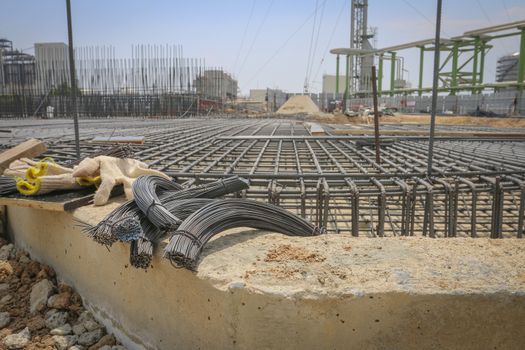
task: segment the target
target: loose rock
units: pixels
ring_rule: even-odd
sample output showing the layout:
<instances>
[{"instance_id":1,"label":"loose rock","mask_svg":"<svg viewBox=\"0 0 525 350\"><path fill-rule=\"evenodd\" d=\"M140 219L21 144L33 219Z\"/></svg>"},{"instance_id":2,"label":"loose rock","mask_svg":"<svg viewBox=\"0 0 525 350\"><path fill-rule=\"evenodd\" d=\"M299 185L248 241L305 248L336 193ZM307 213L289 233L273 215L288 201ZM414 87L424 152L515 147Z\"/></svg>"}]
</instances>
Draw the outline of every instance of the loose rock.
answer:
<instances>
[{"instance_id":1,"label":"loose rock","mask_svg":"<svg viewBox=\"0 0 525 350\"><path fill-rule=\"evenodd\" d=\"M56 347L60 350L65 350L69 348L75 344L79 338L75 335L64 336L58 335L54 335L52 338Z\"/></svg>"},{"instance_id":2,"label":"loose rock","mask_svg":"<svg viewBox=\"0 0 525 350\"><path fill-rule=\"evenodd\" d=\"M103 334L103 330L101 329L97 329L92 331L81 334L78 339L78 344L86 346L90 346L94 344L100 340L102 338Z\"/></svg>"},{"instance_id":3,"label":"loose rock","mask_svg":"<svg viewBox=\"0 0 525 350\"><path fill-rule=\"evenodd\" d=\"M39 330L46 327L45 322L45 320L39 315L37 315L28 320L27 325L27 326L30 330L32 332Z\"/></svg>"},{"instance_id":4,"label":"loose rock","mask_svg":"<svg viewBox=\"0 0 525 350\"><path fill-rule=\"evenodd\" d=\"M10 314L7 312L0 312L0 329L4 328L6 326L10 323L11 319L10 318Z\"/></svg>"},{"instance_id":5,"label":"loose rock","mask_svg":"<svg viewBox=\"0 0 525 350\"><path fill-rule=\"evenodd\" d=\"M94 330L102 327L100 324L93 320L86 320L86 321L82 323L82 324L87 331L92 331Z\"/></svg>"},{"instance_id":6,"label":"loose rock","mask_svg":"<svg viewBox=\"0 0 525 350\"><path fill-rule=\"evenodd\" d=\"M47 302L47 306L51 308L60 309L67 309L70 303L70 298L71 294L67 292L57 294L50 296Z\"/></svg>"},{"instance_id":7,"label":"loose rock","mask_svg":"<svg viewBox=\"0 0 525 350\"><path fill-rule=\"evenodd\" d=\"M48 280L44 279L32 286L30 297L30 312L32 313L43 310L47 303L48 298L52 292L54 288L53 284Z\"/></svg>"},{"instance_id":8,"label":"loose rock","mask_svg":"<svg viewBox=\"0 0 525 350\"><path fill-rule=\"evenodd\" d=\"M25 347L28 343L30 339L30 333L29 328L26 327L25 329L18 333L6 336L3 342L7 349L21 349Z\"/></svg>"},{"instance_id":9,"label":"loose rock","mask_svg":"<svg viewBox=\"0 0 525 350\"><path fill-rule=\"evenodd\" d=\"M80 345L75 345L71 347L67 350L83 350L86 348Z\"/></svg>"},{"instance_id":10,"label":"loose rock","mask_svg":"<svg viewBox=\"0 0 525 350\"><path fill-rule=\"evenodd\" d=\"M68 325L67 323L62 326L57 328L52 329L50 332L51 335L58 335L63 336L71 334L72 330L72 328L69 323Z\"/></svg>"},{"instance_id":11,"label":"loose rock","mask_svg":"<svg viewBox=\"0 0 525 350\"><path fill-rule=\"evenodd\" d=\"M103 347L107 347L109 348L117 343L113 335L108 334L104 336L98 341L98 342L90 347L89 348L88 350L99 350L103 348Z\"/></svg>"},{"instance_id":12,"label":"loose rock","mask_svg":"<svg viewBox=\"0 0 525 350\"><path fill-rule=\"evenodd\" d=\"M77 324L72 327L72 330L74 334L79 335L88 331L86 329L82 324Z\"/></svg>"},{"instance_id":13,"label":"loose rock","mask_svg":"<svg viewBox=\"0 0 525 350\"><path fill-rule=\"evenodd\" d=\"M90 312L86 311L84 311L79 317L78 321L88 332L103 327L97 322L96 322L93 316Z\"/></svg>"},{"instance_id":14,"label":"loose rock","mask_svg":"<svg viewBox=\"0 0 525 350\"><path fill-rule=\"evenodd\" d=\"M19 261L19 263L23 264L27 264L31 262L31 260L25 255L21 255L18 261Z\"/></svg>"},{"instance_id":15,"label":"loose rock","mask_svg":"<svg viewBox=\"0 0 525 350\"><path fill-rule=\"evenodd\" d=\"M9 244L2 246L0 249L0 260L8 260L12 258L14 254L14 248L13 244Z\"/></svg>"},{"instance_id":16,"label":"loose rock","mask_svg":"<svg viewBox=\"0 0 525 350\"><path fill-rule=\"evenodd\" d=\"M66 324L68 319L68 313L65 311L59 311L53 310L50 312L46 313L46 318L45 323L46 327L50 329L54 329L62 326Z\"/></svg>"},{"instance_id":17,"label":"loose rock","mask_svg":"<svg viewBox=\"0 0 525 350\"><path fill-rule=\"evenodd\" d=\"M106 332L104 326L96 322L92 314L85 310L81 296L70 286L64 283L55 284L55 271L50 267L32 260L26 252L18 251L11 246L5 247L7 243L0 238L0 246L3 256L9 260L0 260L0 350L22 349L31 350L50 350L54 349L75 350L101 349L108 350L127 350L123 347L118 346L113 336L104 336ZM81 335L83 344L77 343Z\"/></svg>"},{"instance_id":18,"label":"loose rock","mask_svg":"<svg viewBox=\"0 0 525 350\"><path fill-rule=\"evenodd\" d=\"M9 294L7 295L6 295L0 299L0 303L3 304L7 303L12 300L13 296Z\"/></svg>"}]
</instances>

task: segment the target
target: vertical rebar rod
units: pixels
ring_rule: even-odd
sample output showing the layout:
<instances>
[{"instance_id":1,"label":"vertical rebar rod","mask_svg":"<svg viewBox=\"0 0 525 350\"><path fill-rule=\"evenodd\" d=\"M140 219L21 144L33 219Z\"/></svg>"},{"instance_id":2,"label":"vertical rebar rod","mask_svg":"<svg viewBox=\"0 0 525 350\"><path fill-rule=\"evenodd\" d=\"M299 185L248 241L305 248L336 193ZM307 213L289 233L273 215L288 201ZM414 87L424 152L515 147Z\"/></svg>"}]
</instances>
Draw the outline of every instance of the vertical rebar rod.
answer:
<instances>
[{"instance_id":1,"label":"vertical rebar rod","mask_svg":"<svg viewBox=\"0 0 525 350\"><path fill-rule=\"evenodd\" d=\"M69 62L71 94L72 100L74 124L75 141L76 153L78 159L80 159L79 127L77 106L76 95L77 90L75 73L74 54L73 39L72 26L71 9L70 0L66 0L67 19L68 35Z\"/></svg>"},{"instance_id":2,"label":"vertical rebar rod","mask_svg":"<svg viewBox=\"0 0 525 350\"><path fill-rule=\"evenodd\" d=\"M429 141L428 156L427 175L431 176L432 172L433 160L433 150L435 130L435 125L437 102L439 70L440 50L440 34L441 20L442 0L437 0L436 28L434 48L434 60L433 83L432 90L431 113L430 130Z\"/></svg>"},{"instance_id":3,"label":"vertical rebar rod","mask_svg":"<svg viewBox=\"0 0 525 350\"><path fill-rule=\"evenodd\" d=\"M376 163L380 164L381 162L380 150L379 129L379 116L378 105L377 86L376 69L375 65L372 65L372 84L373 96L374 118L374 124L375 146L375 157Z\"/></svg>"}]
</instances>

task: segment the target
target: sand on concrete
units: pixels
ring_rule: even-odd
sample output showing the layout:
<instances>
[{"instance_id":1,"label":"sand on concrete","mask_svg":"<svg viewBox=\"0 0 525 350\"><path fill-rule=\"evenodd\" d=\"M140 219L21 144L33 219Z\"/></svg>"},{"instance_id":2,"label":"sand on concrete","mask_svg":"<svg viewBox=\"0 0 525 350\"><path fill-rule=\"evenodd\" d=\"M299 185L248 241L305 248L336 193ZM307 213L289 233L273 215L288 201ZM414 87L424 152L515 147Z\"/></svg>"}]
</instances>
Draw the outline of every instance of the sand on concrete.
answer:
<instances>
[{"instance_id":1,"label":"sand on concrete","mask_svg":"<svg viewBox=\"0 0 525 350\"><path fill-rule=\"evenodd\" d=\"M436 124L443 125L473 125L493 127L504 128L516 128L525 127L525 118L515 118L511 117L499 118L460 116L436 116ZM380 117L380 124L430 124L430 115L399 114L394 116L384 116ZM342 114L336 114L331 118L330 122L336 124L343 124L347 123L354 124L358 124L369 123L373 120L371 116L367 117L348 117Z\"/></svg>"},{"instance_id":2,"label":"sand on concrete","mask_svg":"<svg viewBox=\"0 0 525 350\"><path fill-rule=\"evenodd\" d=\"M201 278L209 280L219 289L227 289L231 281L242 281L248 290L260 293L312 298L351 296L357 296L378 293L443 294L462 294L525 293L525 266L519 262L525 259L525 240L507 239L502 240L462 238L444 239L434 239L422 237L400 237L380 239L364 238L355 238L345 234L306 238L290 237L254 230L242 229L232 233L224 233L206 246L196 274Z\"/></svg>"},{"instance_id":3,"label":"sand on concrete","mask_svg":"<svg viewBox=\"0 0 525 350\"><path fill-rule=\"evenodd\" d=\"M291 115L296 114L304 114L311 115L320 113L319 107L315 104L309 96L303 95L298 95L290 97L278 110L277 114Z\"/></svg>"}]
</instances>

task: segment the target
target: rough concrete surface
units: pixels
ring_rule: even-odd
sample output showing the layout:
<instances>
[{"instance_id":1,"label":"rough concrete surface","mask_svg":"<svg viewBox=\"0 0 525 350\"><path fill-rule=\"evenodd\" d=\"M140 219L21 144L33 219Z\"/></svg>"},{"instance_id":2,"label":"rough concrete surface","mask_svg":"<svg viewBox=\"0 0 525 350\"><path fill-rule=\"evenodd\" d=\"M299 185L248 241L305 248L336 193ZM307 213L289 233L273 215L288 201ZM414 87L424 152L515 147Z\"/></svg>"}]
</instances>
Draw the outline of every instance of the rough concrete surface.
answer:
<instances>
[{"instance_id":1,"label":"rough concrete surface","mask_svg":"<svg viewBox=\"0 0 525 350\"><path fill-rule=\"evenodd\" d=\"M16 244L30 251L32 256L51 265L59 276L76 287L96 316L128 347L134 349L212 348L265 349L327 349L520 349L525 342L525 266L525 241L519 240L399 238L374 239L337 235L308 238L294 238L253 230L236 230L220 235L207 245L196 273L172 267L157 251L150 269L146 271L134 269L128 265L129 246L117 243L109 251L80 233L73 218L96 223L111 207L96 208L84 207L70 213L52 213L26 208L8 207L9 230Z\"/></svg>"}]
</instances>

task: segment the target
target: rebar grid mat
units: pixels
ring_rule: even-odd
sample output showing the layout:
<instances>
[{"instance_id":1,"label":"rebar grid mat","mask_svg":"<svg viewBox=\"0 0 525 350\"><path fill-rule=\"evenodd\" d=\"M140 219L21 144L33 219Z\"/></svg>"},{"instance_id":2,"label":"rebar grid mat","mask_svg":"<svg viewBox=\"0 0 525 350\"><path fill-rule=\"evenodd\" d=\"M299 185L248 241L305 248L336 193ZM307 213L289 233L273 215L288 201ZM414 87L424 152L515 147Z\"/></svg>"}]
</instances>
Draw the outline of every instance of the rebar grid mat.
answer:
<instances>
[{"instance_id":1,"label":"rebar grid mat","mask_svg":"<svg viewBox=\"0 0 525 350\"><path fill-rule=\"evenodd\" d=\"M473 137L466 138L438 137L435 143L433 176L429 179L425 176L428 144L425 137L388 136L388 127L381 142L381 164L376 163L374 158L375 150L368 137L330 135L338 126L325 127L327 136L312 136L301 121L245 119L212 119L206 120L189 119L142 130L147 142L134 147L136 157L188 184L196 184L235 175L250 179L250 188L239 195L243 197L277 204L310 220L316 225L325 227L329 233L348 233L367 236L425 235L433 237L519 237L523 235L525 201L525 139L514 139ZM59 160L65 161L74 157L73 141L66 140L50 145L49 155ZM82 144L85 152L92 152L94 147L100 147L89 142L89 137L84 137Z\"/></svg>"}]
</instances>

